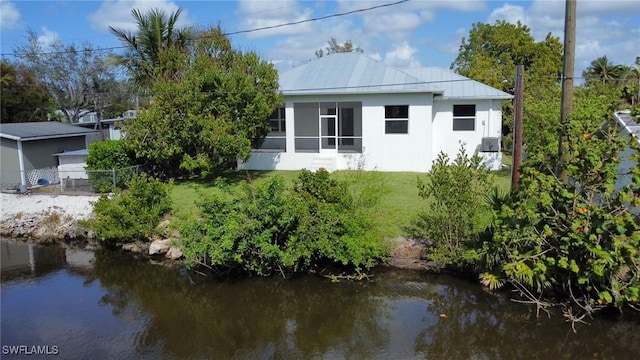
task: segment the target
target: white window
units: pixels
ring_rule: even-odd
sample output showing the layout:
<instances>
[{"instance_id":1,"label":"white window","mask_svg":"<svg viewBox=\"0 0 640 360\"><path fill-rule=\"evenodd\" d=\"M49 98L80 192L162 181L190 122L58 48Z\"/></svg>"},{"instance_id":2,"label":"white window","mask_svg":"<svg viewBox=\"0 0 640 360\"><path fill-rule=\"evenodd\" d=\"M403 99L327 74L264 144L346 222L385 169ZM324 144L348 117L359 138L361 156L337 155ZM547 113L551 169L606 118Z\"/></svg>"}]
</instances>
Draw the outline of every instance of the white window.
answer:
<instances>
[{"instance_id":1,"label":"white window","mask_svg":"<svg viewBox=\"0 0 640 360\"><path fill-rule=\"evenodd\" d=\"M408 134L409 105L386 105L385 108L385 134Z\"/></svg>"},{"instance_id":2,"label":"white window","mask_svg":"<svg viewBox=\"0 0 640 360\"><path fill-rule=\"evenodd\" d=\"M453 105L453 131L475 131L476 110L476 106L473 104L469 105Z\"/></svg>"}]
</instances>

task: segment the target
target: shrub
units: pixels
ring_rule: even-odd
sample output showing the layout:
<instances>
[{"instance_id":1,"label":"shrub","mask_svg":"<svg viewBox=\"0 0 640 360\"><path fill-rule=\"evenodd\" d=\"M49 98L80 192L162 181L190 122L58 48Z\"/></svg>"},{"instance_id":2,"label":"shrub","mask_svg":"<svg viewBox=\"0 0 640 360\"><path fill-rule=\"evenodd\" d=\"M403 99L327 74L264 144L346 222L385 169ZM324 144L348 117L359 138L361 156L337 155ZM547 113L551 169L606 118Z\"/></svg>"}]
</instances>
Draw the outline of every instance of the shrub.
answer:
<instances>
[{"instance_id":1,"label":"shrub","mask_svg":"<svg viewBox=\"0 0 640 360\"><path fill-rule=\"evenodd\" d=\"M462 146L454 161L450 162L447 155L440 153L434 162L427 181L418 180L419 195L428 202L428 208L419 214L410 227L410 232L412 236L426 240L428 247L428 255L432 260L456 267L464 266L467 262L465 254L477 241L478 235L486 225L484 221L488 206L485 200L487 194L491 187L491 177L489 171L485 169L479 156L468 157Z\"/></svg>"},{"instance_id":2,"label":"shrub","mask_svg":"<svg viewBox=\"0 0 640 360\"><path fill-rule=\"evenodd\" d=\"M481 279L493 288L505 283L512 283L531 297L534 293L537 300L545 294L552 294L557 298L571 299L585 314L610 305L620 308L626 304L637 304L640 300L640 224L629 208L640 206L640 168L632 167L632 182L616 190L616 183L620 175L618 165L621 151L629 146L633 149L632 158L637 162L640 158L637 139L626 140L619 135L615 125L601 127L601 117L589 116L590 112L578 108L568 127L569 137L566 150L570 155L567 171L571 180L567 183L560 182L551 171L528 166L522 168L522 180L520 190L495 203L493 227L488 231L489 236L478 251L478 268L484 272Z\"/></svg>"},{"instance_id":3,"label":"shrub","mask_svg":"<svg viewBox=\"0 0 640 360\"><path fill-rule=\"evenodd\" d=\"M144 240L151 236L162 217L171 211L171 201L169 196L170 184L163 183L159 180L140 173L132 177L127 183L128 190L124 192L119 190L111 197L103 194L94 205L94 211L95 217L87 222L88 228L94 231L100 240L112 243L121 243L136 240Z\"/></svg>"},{"instance_id":4,"label":"shrub","mask_svg":"<svg viewBox=\"0 0 640 360\"><path fill-rule=\"evenodd\" d=\"M89 153L86 159L89 181L94 191L100 193L110 192L117 188L122 188L134 173L132 169L133 162L128 155L123 142L120 140L105 140L90 144L88 148Z\"/></svg>"},{"instance_id":5,"label":"shrub","mask_svg":"<svg viewBox=\"0 0 640 360\"><path fill-rule=\"evenodd\" d=\"M356 207L345 183L330 178L328 171L321 170L316 173L305 171L301 173L291 189L286 189L282 177L276 176L259 185L243 183L238 187L220 185L220 192L211 195L199 203L200 217L185 222L181 228L181 238L185 247L185 255L190 266L200 264L219 269L232 270L241 270L262 275L269 275L275 272L286 274L307 270L326 262L353 267L357 271L372 267L385 253L383 239L375 236L368 217Z\"/></svg>"}]
</instances>

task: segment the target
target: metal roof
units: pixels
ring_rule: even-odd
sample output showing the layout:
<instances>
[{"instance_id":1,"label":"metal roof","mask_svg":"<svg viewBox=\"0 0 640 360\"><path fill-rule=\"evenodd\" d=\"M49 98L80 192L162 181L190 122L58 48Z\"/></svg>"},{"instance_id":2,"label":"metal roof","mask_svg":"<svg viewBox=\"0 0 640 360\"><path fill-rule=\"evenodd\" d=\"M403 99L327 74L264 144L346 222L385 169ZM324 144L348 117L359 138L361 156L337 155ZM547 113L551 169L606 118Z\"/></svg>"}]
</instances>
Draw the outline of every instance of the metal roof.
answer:
<instances>
[{"instance_id":1,"label":"metal roof","mask_svg":"<svg viewBox=\"0 0 640 360\"><path fill-rule=\"evenodd\" d=\"M280 74L280 89L284 95L331 94L391 93L404 92L439 92L441 91L408 74L359 53L336 53L312 60L305 64Z\"/></svg>"},{"instance_id":2,"label":"metal roof","mask_svg":"<svg viewBox=\"0 0 640 360\"><path fill-rule=\"evenodd\" d=\"M413 68L405 70L409 74L423 81L428 82L431 86L440 88L444 90L442 96L444 98L452 98L459 99L463 98L484 99L510 99L514 96L492 87L442 68L432 67L425 67L423 68Z\"/></svg>"},{"instance_id":3,"label":"metal roof","mask_svg":"<svg viewBox=\"0 0 640 360\"><path fill-rule=\"evenodd\" d=\"M0 124L0 137L16 140L24 141L67 137L78 136L97 133L96 131L58 122L28 122L26 123L4 123Z\"/></svg>"},{"instance_id":4,"label":"metal roof","mask_svg":"<svg viewBox=\"0 0 640 360\"><path fill-rule=\"evenodd\" d=\"M67 151L59 153L53 154L53 156L87 156L88 154L88 149L81 149L79 150Z\"/></svg>"},{"instance_id":5,"label":"metal roof","mask_svg":"<svg viewBox=\"0 0 640 360\"><path fill-rule=\"evenodd\" d=\"M431 93L447 98L504 99L509 99L513 96L504 92L444 69L434 68L420 68L405 70L399 70L360 53L336 53L312 60L305 64L280 74L280 89L284 95L341 94L388 93L414 93L418 92Z\"/></svg>"},{"instance_id":6,"label":"metal roof","mask_svg":"<svg viewBox=\"0 0 640 360\"><path fill-rule=\"evenodd\" d=\"M615 112L614 116L622 128L623 128L631 135L635 137L640 144L640 124L636 121L632 117L629 110L624 111Z\"/></svg>"}]
</instances>

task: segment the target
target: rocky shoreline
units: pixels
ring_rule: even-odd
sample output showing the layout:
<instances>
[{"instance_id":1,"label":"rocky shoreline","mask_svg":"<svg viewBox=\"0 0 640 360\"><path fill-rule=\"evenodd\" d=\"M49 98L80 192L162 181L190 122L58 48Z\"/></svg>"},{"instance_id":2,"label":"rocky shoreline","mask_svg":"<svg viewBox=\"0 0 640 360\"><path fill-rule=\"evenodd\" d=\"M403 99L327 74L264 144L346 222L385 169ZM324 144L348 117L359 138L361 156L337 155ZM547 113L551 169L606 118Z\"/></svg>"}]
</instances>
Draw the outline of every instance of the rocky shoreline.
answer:
<instances>
[{"instance_id":1,"label":"rocky shoreline","mask_svg":"<svg viewBox=\"0 0 640 360\"><path fill-rule=\"evenodd\" d=\"M101 246L100 241L96 239L95 235L82 226L82 220L88 220L92 215L93 202L97 200L99 196L45 195L29 195L0 193L0 236L25 240L43 244L59 244L89 249L94 249ZM395 268L436 272L442 270L437 264L424 260L424 247L420 242L402 237L389 240L391 249L389 258L385 265ZM161 259L170 262L180 262L183 258L183 253L177 235L170 238L157 238L151 239L147 242L138 241L124 244L122 250L157 260ZM170 224L166 219L160 226L165 228Z\"/></svg>"}]
</instances>

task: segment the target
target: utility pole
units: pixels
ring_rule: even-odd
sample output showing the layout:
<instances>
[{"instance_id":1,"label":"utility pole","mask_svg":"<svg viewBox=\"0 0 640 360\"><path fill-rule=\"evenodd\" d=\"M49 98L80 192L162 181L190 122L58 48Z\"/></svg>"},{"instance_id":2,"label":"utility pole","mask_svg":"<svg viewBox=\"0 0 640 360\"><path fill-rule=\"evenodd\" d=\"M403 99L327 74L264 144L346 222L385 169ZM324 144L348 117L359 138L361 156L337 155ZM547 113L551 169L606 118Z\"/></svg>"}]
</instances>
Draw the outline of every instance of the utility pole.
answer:
<instances>
[{"instance_id":1,"label":"utility pole","mask_svg":"<svg viewBox=\"0 0 640 360\"><path fill-rule=\"evenodd\" d=\"M572 110L573 86L575 55L576 19L576 0L566 0L564 34L564 52L563 73L562 86L561 109L560 128L558 148L558 163L556 167L556 175L562 182L566 183L568 179L567 169L568 157L564 143L567 139L566 129L568 120Z\"/></svg>"},{"instance_id":2,"label":"utility pole","mask_svg":"<svg viewBox=\"0 0 640 360\"><path fill-rule=\"evenodd\" d=\"M511 186L511 190L518 190L519 188L521 175L519 171L522 162L523 126L523 112L524 90L524 65L518 65L516 68L516 78L514 104L514 121L513 140L512 163Z\"/></svg>"}]
</instances>

